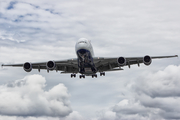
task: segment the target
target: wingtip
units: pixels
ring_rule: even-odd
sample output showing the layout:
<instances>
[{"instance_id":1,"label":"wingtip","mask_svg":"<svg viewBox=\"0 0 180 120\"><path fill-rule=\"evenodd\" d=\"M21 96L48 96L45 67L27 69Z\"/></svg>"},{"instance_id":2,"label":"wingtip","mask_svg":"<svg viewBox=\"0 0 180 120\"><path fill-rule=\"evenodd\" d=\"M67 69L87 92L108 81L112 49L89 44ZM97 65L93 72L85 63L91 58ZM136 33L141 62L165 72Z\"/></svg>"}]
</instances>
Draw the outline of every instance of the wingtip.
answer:
<instances>
[{"instance_id":1,"label":"wingtip","mask_svg":"<svg viewBox=\"0 0 180 120\"><path fill-rule=\"evenodd\" d=\"M175 55L175 57L178 57L178 55Z\"/></svg>"}]
</instances>

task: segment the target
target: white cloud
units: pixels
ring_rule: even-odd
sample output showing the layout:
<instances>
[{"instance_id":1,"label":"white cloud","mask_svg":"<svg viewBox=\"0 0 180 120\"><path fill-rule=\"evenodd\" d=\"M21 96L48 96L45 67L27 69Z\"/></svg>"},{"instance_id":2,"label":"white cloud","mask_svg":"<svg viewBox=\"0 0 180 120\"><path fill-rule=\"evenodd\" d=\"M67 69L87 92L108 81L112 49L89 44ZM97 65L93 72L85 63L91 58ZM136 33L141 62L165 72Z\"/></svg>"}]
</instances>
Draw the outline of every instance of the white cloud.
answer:
<instances>
[{"instance_id":1,"label":"white cloud","mask_svg":"<svg viewBox=\"0 0 180 120\"><path fill-rule=\"evenodd\" d=\"M3 85L0 86L0 113L1 115L20 116L51 116L56 117L56 116L60 117L64 117L69 115L72 111L71 107L70 106L69 95L67 89L63 84L59 84L55 86L51 89L47 91L44 90L45 85L46 87L46 82L45 78L39 75L30 75L21 80L17 80L14 82Z\"/></svg>"},{"instance_id":2,"label":"white cloud","mask_svg":"<svg viewBox=\"0 0 180 120\"><path fill-rule=\"evenodd\" d=\"M4 116L0 115L0 120L85 120L87 119L83 117L76 111L74 111L67 116L62 118L61 116L61 118L57 117L42 116L34 117L36 116L28 116L24 117L18 116Z\"/></svg>"},{"instance_id":3,"label":"white cloud","mask_svg":"<svg viewBox=\"0 0 180 120\"><path fill-rule=\"evenodd\" d=\"M142 76L132 81L130 86L132 94L130 98L123 100L119 103L113 107L113 111L116 112L118 118L121 119L145 119L143 120L150 119L180 119L180 115L178 114L180 111L179 104L180 106L180 92L179 94L180 88L179 89L180 79L180 74L179 76L180 70L180 66L178 66L170 65L163 70L155 73L150 73L146 76Z\"/></svg>"},{"instance_id":4,"label":"white cloud","mask_svg":"<svg viewBox=\"0 0 180 120\"><path fill-rule=\"evenodd\" d=\"M74 112L70 113L70 115L65 118L62 119L65 120L85 120L87 118L85 118L81 115L79 115L81 114L76 111L72 111Z\"/></svg>"},{"instance_id":5,"label":"white cloud","mask_svg":"<svg viewBox=\"0 0 180 120\"><path fill-rule=\"evenodd\" d=\"M100 57L135 56L143 56L147 54L152 55L171 55L180 53L179 45L180 43L180 27L179 20L180 22L179 10L180 2L176 0L171 1L167 0L141 0L137 1L131 0L124 1L110 0L97 0L99 1L89 0L84 1L78 0L74 1L52 0L37 0L31 1L17 0L11 9L6 9L12 4L12 0L0 0L0 63L13 63L36 62L52 60L58 60L76 57L74 49L75 42L81 37L85 37L91 40L95 51L95 55ZM161 70L171 64L179 65L179 59L166 59L159 61L153 61L153 65L146 67L143 65L139 68L132 66L130 70L125 67L125 70L106 74L106 77L100 78L99 76L95 81L88 77L82 81L76 78L72 81L68 75L61 75L54 72L46 73L46 71L40 73L46 78L47 85L43 89L39 88L39 93L32 93L36 96L41 96L41 98L32 96L36 98L34 102L27 98L20 107L26 107L26 101L32 109L32 104L43 105L37 101L42 98L45 100L54 99L60 95L56 91L56 85L60 82L66 86L71 94L71 105L74 111L64 118L78 118L76 119L86 118L98 120L99 119L119 118L126 119L163 119L174 116L178 117L177 112L172 110L170 106L175 107L171 103L179 99L179 82L175 80L172 76L177 76L178 68L173 66L165 72L165 70L157 72L157 70ZM22 68L7 68L0 71L1 80L0 85L3 86L5 82L21 78L29 74L37 73L37 69L29 73L24 72ZM59 117L40 117L32 116L28 117L12 116L0 116L4 119L38 119L42 120L53 119L57 120ZM58 109L56 106L60 102L52 101L46 103L54 108L52 111ZM101 115L96 117L96 111L109 108L113 106L114 110L105 110ZM20 96L24 93L14 90L13 96L21 100ZM167 109L173 112L166 113L161 109ZM43 107L45 114L47 109ZM44 83L33 83L42 85ZM15 87L21 90L22 87ZM168 80L173 78L173 82ZM150 70L154 72L149 74ZM162 80L165 77L169 79ZM156 109L153 105L157 105ZM142 79L148 79L145 81Z\"/></svg>"},{"instance_id":6,"label":"white cloud","mask_svg":"<svg viewBox=\"0 0 180 120\"><path fill-rule=\"evenodd\" d=\"M129 100L125 99L121 101L116 105L121 106L125 106L129 104Z\"/></svg>"},{"instance_id":7,"label":"white cloud","mask_svg":"<svg viewBox=\"0 0 180 120\"><path fill-rule=\"evenodd\" d=\"M116 120L116 113L109 110L105 110L107 111L102 110L102 111L97 112L97 118L94 118L94 119L99 120ZM93 120L93 119L92 119L92 120Z\"/></svg>"},{"instance_id":8,"label":"white cloud","mask_svg":"<svg viewBox=\"0 0 180 120\"><path fill-rule=\"evenodd\" d=\"M4 40L8 40L13 41L19 43L24 42L27 40L23 40L22 41L21 36L19 33L9 34L2 31L1 31L0 35L0 39Z\"/></svg>"},{"instance_id":9,"label":"white cloud","mask_svg":"<svg viewBox=\"0 0 180 120\"><path fill-rule=\"evenodd\" d=\"M10 116L0 116L0 120L59 120L59 118L57 117L24 117Z\"/></svg>"},{"instance_id":10,"label":"white cloud","mask_svg":"<svg viewBox=\"0 0 180 120\"><path fill-rule=\"evenodd\" d=\"M179 97L180 95L179 87L180 85L180 73L179 75L180 70L180 66L177 66L171 65L167 67L163 71L159 71L156 73L149 73L147 77L145 79L147 80L141 79L138 82L138 86L135 86L135 90L140 94L142 93L147 95L153 98L160 97Z\"/></svg>"}]
</instances>

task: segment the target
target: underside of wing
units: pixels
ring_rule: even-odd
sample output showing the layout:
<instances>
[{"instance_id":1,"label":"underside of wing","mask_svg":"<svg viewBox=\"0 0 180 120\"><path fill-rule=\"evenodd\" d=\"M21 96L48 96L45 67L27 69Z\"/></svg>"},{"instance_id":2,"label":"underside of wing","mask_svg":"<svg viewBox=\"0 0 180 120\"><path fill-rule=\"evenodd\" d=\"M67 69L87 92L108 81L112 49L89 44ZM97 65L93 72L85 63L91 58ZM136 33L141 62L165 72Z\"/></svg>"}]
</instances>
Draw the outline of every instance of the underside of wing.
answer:
<instances>
[{"instance_id":1,"label":"underside of wing","mask_svg":"<svg viewBox=\"0 0 180 120\"><path fill-rule=\"evenodd\" d=\"M51 71L55 70L58 71L62 71L62 73L78 73L78 66L77 59L69 59L67 60L55 61L41 62L37 63L33 63L27 62L23 64L2 64L2 66L6 66L19 67L23 67L23 68L26 72L30 72L33 69L38 69L39 73L41 69L44 69L48 71L48 72Z\"/></svg>"},{"instance_id":2,"label":"underside of wing","mask_svg":"<svg viewBox=\"0 0 180 120\"><path fill-rule=\"evenodd\" d=\"M155 56L151 57L147 55L143 57L122 57L112 58L108 58L98 57L94 58L95 65L99 72L110 71L123 70L122 67L124 66L128 66L130 68L131 65L137 64L139 67L141 63L144 63L146 65L150 65L152 61L152 59L170 58L174 57L178 57L178 55L168 56Z\"/></svg>"},{"instance_id":3,"label":"underside of wing","mask_svg":"<svg viewBox=\"0 0 180 120\"><path fill-rule=\"evenodd\" d=\"M133 65L135 64L139 66L140 66L141 63L143 63L146 65L150 65L152 61L152 59L170 58L174 57L178 57L177 55L169 56L155 56L151 57L147 55L143 57L121 57L111 58L97 57L93 58L93 61L98 72L112 71L123 70L122 67L127 66L130 68L132 64ZM77 59L66 59L68 60L52 61L45 62L33 63L27 62L23 64L3 64L2 66L22 67L26 72L30 72L33 69L38 69L39 73L41 69L43 69L47 70L47 72L55 70L58 71L63 71L60 73L78 73L79 71Z\"/></svg>"}]
</instances>

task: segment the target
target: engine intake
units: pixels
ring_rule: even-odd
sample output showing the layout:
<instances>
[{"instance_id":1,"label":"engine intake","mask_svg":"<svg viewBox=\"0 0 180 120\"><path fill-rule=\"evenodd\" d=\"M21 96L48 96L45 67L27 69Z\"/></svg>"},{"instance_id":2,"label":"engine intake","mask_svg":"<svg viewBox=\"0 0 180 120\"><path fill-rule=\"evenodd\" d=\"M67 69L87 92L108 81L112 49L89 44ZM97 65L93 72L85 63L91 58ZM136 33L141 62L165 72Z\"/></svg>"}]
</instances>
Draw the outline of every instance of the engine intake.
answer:
<instances>
[{"instance_id":1,"label":"engine intake","mask_svg":"<svg viewBox=\"0 0 180 120\"><path fill-rule=\"evenodd\" d=\"M121 66L127 65L126 64L126 59L123 57L119 57L117 60L118 64Z\"/></svg>"},{"instance_id":2,"label":"engine intake","mask_svg":"<svg viewBox=\"0 0 180 120\"><path fill-rule=\"evenodd\" d=\"M32 64L28 62L26 62L25 64L24 62L23 69L27 72L31 72L32 68Z\"/></svg>"},{"instance_id":3,"label":"engine intake","mask_svg":"<svg viewBox=\"0 0 180 120\"><path fill-rule=\"evenodd\" d=\"M152 60L150 56L146 55L143 59L144 64L146 65L150 65L152 62Z\"/></svg>"},{"instance_id":4,"label":"engine intake","mask_svg":"<svg viewBox=\"0 0 180 120\"><path fill-rule=\"evenodd\" d=\"M54 70L56 66L56 65L54 61L48 61L46 64L46 68L49 70Z\"/></svg>"}]
</instances>

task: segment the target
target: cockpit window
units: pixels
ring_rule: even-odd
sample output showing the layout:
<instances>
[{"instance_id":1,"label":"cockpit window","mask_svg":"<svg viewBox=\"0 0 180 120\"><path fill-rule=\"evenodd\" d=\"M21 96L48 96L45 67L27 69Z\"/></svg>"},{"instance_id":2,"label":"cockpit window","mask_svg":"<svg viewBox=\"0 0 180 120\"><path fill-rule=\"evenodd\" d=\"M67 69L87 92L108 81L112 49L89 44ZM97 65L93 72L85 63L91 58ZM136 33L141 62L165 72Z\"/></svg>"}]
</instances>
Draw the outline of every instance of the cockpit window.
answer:
<instances>
[{"instance_id":1,"label":"cockpit window","mask_svg":"<svg viewBox=\"0 0 180 120\"><path fill-rule=\"evenodd\" d=\"M85 41L81 41L77 43L86 43L87 45L87 42Z\"/></svg>"}]
</instances>

